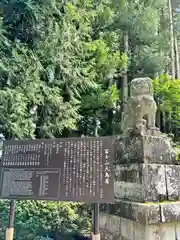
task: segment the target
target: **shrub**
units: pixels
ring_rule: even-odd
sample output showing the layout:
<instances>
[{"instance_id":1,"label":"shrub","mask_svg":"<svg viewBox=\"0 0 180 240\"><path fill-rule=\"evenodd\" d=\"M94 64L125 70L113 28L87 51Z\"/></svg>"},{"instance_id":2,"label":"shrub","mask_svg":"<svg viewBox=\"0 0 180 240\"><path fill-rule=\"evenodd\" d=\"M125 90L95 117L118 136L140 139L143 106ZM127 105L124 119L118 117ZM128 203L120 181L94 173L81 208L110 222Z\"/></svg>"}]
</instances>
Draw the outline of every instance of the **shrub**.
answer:
<instances>
[{"instance_id":1,"label":"shrub","mask_svg":"<svg viewBox=\"0 0 180 240\"><path fill-rule=\"evenodd\" d=\"M40 201L20 201L16 200L15 223L15 240L38 240L44 238L52 237L54 239L70 240L75 233L80 234L85 234L89 231L90 225L89 216L87 211L82 211L80 215L78 210L86 208L80 203L62 202ZM8 222L9 214L9 201L0 200L0 217L1 239L4 239L5 230L7 226Z\"/></svg>"}]
</instances>

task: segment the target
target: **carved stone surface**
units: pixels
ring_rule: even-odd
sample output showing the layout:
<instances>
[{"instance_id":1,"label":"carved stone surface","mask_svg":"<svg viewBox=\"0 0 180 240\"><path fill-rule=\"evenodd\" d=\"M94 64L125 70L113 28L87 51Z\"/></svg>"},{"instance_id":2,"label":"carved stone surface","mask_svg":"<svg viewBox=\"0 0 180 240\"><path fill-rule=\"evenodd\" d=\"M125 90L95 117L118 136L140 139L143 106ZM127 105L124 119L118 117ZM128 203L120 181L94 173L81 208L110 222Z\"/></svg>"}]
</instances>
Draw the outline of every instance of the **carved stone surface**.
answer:
<instances>
[{"instance_id":1,"label":"carved stone surface","mask_svg":"<svg viewBox=\"0 0 180 240\"><path fill-rule=\"evenodd\" d=\"M176 200L180 200L180 166L174 165L166 165L165 172L166 170L166 179L167 193L168 199L169 201Z\"/></svg>"},{"instance_id":2,"label":"carved stone surface","mask_svg":"<svg viewBox=\"0 0 180 240\"><path fill-rule=\"evenodd\" d=\"M144 202L158 202L164 200L168 201L175 200L180 200L180 165L173 165L151 164L121 164L117 166L116 165L115 178L114 191L116 199L125 199L133 201Z\"/></svg>"},{"instance_id":3,"label":"carved stone surface","mask_svg":"<svg viewBox=\"0 0 180 240\"><path fill-rule=\"evenodd\" d=\"M101 220L100 224L101 228L101 236L103 240L118 240L120 239L120 235L121 219L118 217L114 215L106 214L108 213L103 213L101 216Z\"/></svg>"},{"instance_id":4,"label":"carved stone surface","mask_svg":"<svg viewBox=\"0 0 180 240\"><path fill-rule=\"evenodd\" d=\"M162 203L161 206L161 210L162 222L163 222L180 221L180 202L171 202L167 203Z\"/></svg>"},{"instance_id":5,"label":"carved stone surface","mask_svg":"<svg viewBox=\"0 0 180 240\"><path fill-rule=\"evenodd\" d=\"M163 200L167 200L167 191L166 182L165 165L155 164L147 164L149 165L143 164L143 182L142 180L143 186L144 196L145 202L158 202Z\"/></svg>"},{"instance_id":6,"label":"carved stone surface","mask_svg":"<svg viewBox=\"0 0 180 240\"><path fill-rule=\"evenodd\" d=\"M134 202L122 201L117 201L115 205L111 204L102 204L100 205L101 209L102 212L114 215L138 222L139 223L149 224L153 224L160 223L161 219L160 212L160 208L159 204L146 204Z\"/></svg>"},{"instance_id":7,"label":"carved stone surface","mask_svg":"<svg viewBox=\"0 0 180 240\"><path fill-rule=\"evenodd\" d=\"M178 222L175 222L151 224L151 225L143 223L136 222L122 217L118 217L113 215L110 215L103 213L100 216L100 230L104 239L109 240L109 239L118 240L179 240L180 238L179 232L180 226ZM112 222L111 219L116 219L117 224L118 222L120 227L116 226L116 231L112 232L112 228L111 224L108 223Z\"/></svg>"},{"instance_id":8,"label":"carved stone surface","mask_svg":"<svg viewBox=\"0 0 180 240\"><path fill-rule=\"evenodd\" d=\"M126 104L123 116L123 131L125 135L127 135L129 130L138 128L139 130L143 132L145 128L150 129L155 129L155 122L157 107L155 100L154 102L153 94L153 90L152 81L150 78L146 77L147 78L138 78L131 80L130 91L131 92L130 97Z\"/></svg>"},{"instance_id":9,"label":"carved stone surface","mask_svg":"<svg viewBox=\"0 0 180 240\"><path fill-rule=\"evenodd\" d=\"M153 203L140 203L128 201L119 201L115 204L117 205L109 204L104 204L100 205L102 214L103 213L105 213L110 216L110 215L114 215L119 217L126 218L135 222L140 223L147 225L155 224L172 222L176 221L180 221L180 202L175 202ZM117 224L115 225L113 226L117 226Z\"/></svg>"},{"instance_id":10,"label":"carved stone surface","mask_svg":"<svg viewBox=\"0 0 180 240\"><path fill-rule=\"evenodd\" d=\"M168 164L175 164L177 163L176 158L176 152L171 145L169 139L163 136L157 136L147 135L135 136L135 135L131 137L120 137L122 138L116 140L116 162L117 164L122 163L147 163Z\"/></svg>"},{"instance_id":11,"label":"carved stone surface","mask_svg":"<svg viewBox=\"0 0 180 240\"><path fill-rule=\"evenodd\" d=\"M129 199L133 201L138 201L143 202L144 200L144 193L142 187L142 166L139 164L133 164L129 165L123 164L124 165L119 165L116 167L115 176L115 181L114 188L115 198L118 199Z\"/></svg>"}]
</instances>

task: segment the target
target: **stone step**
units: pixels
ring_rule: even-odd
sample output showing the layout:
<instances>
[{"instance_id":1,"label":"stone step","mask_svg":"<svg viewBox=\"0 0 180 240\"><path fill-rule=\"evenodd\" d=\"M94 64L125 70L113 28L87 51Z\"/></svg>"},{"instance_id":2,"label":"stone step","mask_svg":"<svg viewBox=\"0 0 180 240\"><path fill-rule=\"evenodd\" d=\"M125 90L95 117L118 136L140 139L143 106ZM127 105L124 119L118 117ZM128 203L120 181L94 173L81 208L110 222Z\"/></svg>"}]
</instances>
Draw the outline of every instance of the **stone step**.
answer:
<instances>
[{"instance_id":1,"label":"stone step","mask_svg":"<svg viewBox=\"0 0 180 240\"><path fill-rule=\"evenodd\" d=\"M101 214L100 219L100 225L101 239L106 240L180 240L180 223L176 222L147 225L143 224L127 219L124 218L106 214Z\"/></svg>"},{"instance_id":2,"label":"stone step","mask_svg":"<svg viewBox=\"0 0 180 240\"><path fill-rule=\"evenodd\" d=\"M124 201L120 201L113 205L101 205L100 222L100 229L102 238L108 240L180 240L180 202L174 202L150 203L141 203Z\"/></svg>"},{"instance_id":3,"label":"stone step","mask_svg":"<svg viewBox=\"0 0 180 240\"><path fill-rule=\"evenodd\" d=\"M169 222L176 221L180 221L180 201L173 202L151 203L142 203L126 201L118 201L114 204L101 204L100 207L101 212L102 212L115 215L121 217L125 218L141 223L148 225L153 224Z\"/></svg>"}]
</instances>

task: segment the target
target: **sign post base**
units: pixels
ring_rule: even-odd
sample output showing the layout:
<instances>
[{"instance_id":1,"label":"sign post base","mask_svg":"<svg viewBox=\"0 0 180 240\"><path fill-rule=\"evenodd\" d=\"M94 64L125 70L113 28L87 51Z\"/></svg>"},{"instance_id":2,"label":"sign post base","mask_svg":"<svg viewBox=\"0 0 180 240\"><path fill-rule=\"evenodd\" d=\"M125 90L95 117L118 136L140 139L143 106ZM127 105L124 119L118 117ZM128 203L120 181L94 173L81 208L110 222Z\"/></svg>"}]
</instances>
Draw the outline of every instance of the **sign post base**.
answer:
<instances>
[{"instance_id":1,"label":"sign post base","mask_svg":"<svg viewBox=\"0 0 180 240\"><path fill-rule=\"evenodd\" d=\"M5 240L13 240L14 230L14 228L8 228L6 231L6 236Z\"/></svg>"},{"instance_id":2,"label":"sign post base","mask_svg":"<svg viewBox=\"0 0 180 240\"><path fill-rule=\"evenodd\" d=\"M91 240L101 240L100 234L94 235L96 234L91 233Z\"/></svg>"}]
</instances>

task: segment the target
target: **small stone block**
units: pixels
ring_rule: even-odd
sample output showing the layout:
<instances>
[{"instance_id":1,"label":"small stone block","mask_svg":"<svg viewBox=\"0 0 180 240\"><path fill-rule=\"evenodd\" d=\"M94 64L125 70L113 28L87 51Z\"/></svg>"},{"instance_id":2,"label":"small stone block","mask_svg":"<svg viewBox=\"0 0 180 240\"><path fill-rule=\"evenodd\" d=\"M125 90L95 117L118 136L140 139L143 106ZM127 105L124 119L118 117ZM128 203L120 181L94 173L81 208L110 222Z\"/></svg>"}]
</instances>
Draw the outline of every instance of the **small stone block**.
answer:
<instances>
[{"instance_id":1,"label":"small stone block","mask_svg":"<svg viewBox=\"0 0 180 240\"><path fill-rule=\"evenodd\" d=\"M180 192L180 185L179 176L180 170L180 166L176 165L166 165L165 169L166 173L166 182L167 190L168 200L172 201L173 200L178 200Z\"/></svg>"},{"instance_id":2,"label":"small stone block","mask_svg":"<svg viewBox=\"0 0 180 240\"><path fill-rule=\"evenodd\" d=\"M167 223L165 224L160 224L160 239L165 240L176 240L175 228L174 223Z\"/></svg>"},{"instance_id":3,"label":"small stone block","mask_svg":"<svg viewBox=\"0 0 180 240\"><path fill-rule=\"evenodd\" d=\"M102 240L119 240L120 236L120 232L121 218L118 216L106 213L101 212L100 215L100 228L101 232Z\"/></svg>"},{"instance_id":4,"label":"small stone block","mask_svg":"<svg viewBox=\"0 0 180 240\"><path fill-rule=\"evenodd\" d=\"M143 180L142 179L143 184L144 200L144 201L149 202L158 202L163 200L167 200L166 184L165 171L165 167L164 165L156 164L143 164L142 176Z\"/></svg>"},{"instance_id":5,"label":"small stone block","mask_svg":"<svg viewBox=\"0 0 180 240\"><path fill-rule=\"evenodd\" d=\"M176 238L174 239L179 240L180 240L180 223L175 223L175 230Z\"/></svg>"},{"instance_id":6,"label":"small stone block","mask_svg":"<svg viewBox=\"0 0 180 240\"><path fill-rule=\"evenodd\" d=\"M176 221L180 221L180 202L173 202L171 203L162 203L160 204L161 214L162 222L169 222Z\"/></svg>"},{"instance_id":7,"label":"small stone block","mask_svg":"<svg viewBox=\"0 0 180 240\"><path fill-rule=\"evenodd\" d=\"M134 224L134 229L133 240L144 240L145 238L145 229L144 225L141 224L134 221L133 226Z\"/></svg>"},{"instance_id":8,"label":"small stone block","mask_svg":"<svg viewBox=\"0 0 180 240\"><path fill-rule=\"evenodd\" d=\"M115 174L115 180L114 189L116 198L123 199L130 199L136 201L143 201L142 191L141 174L142 170L140 169L142 168L141 165L137 164L127 164L123 165L119 165L116 167Z\"/></svg>"},{"instance_id":9,"label":"small stone block","mask_svg":"<svg viewBox=\"0 0 180 240\"><path fill-rule=\"evenodd\" d=\"M160 234L160 229L159 224L155 224L157 225L151 225L145 226L145 236L144 240L162 240L164 239L161 239ZM175 239L170 239L173 240Z\"/></svg>"},{"instance_id":10,"label":"small stone block","mask_svg":"<svg viewBox=\"0 0 180 240\"><path fill-rule=\"evenodd\" d=\"M120 231L121 237L124 239L133 239L133 231L134 233L133 226L133 221L130 220L125 218L121 218Z\"/></svg>"},{"instance_id":11,"label":"small stone block","mask_svg":"<svg viewBox=\"0 0 180 240\"><path fill-rule=\"evenodd\" d=\"M106 205L108 204L100 205L100 206L103 213L115 215L120 217L129 219L135 221L139 223L146 224L153 224L160 223L161 219L160 212L160 205L158 204L148 204L133 202L124 201L120 201L113 204ZM102 217L102 225L104 221Z\"/></svg>"},{"instance_id":12,"label":"small stone block","mask_svg":"<svg viewBox=\"0 0 180 240\"><path fill-rule=\"evenodd\" d=\"M110 232L119 234L120 232L120 217L106 213L100 213L100 228L102 229L106 229Z\"/></svg>"},{"instance_id":13,"label":"small stone block","mask_svg":"<svg viewBox=\"0 0 180 240\"><path fill-rule=\"evenodd\" d=\"M140 202L158 202L163 200L167 200L167 195L166 174L165 165L157 164L123 164L116 166L115 177L114 189L115 193L115 198ZM170 191L173 184L168 184Z\"/></svg>"},{"instance_id":14,"label":"small stone block","mask_svg":"<svg viewBox=\"0 0 180 240\"><path fill-rule=\"evenodd\" d=\"M170 144L169 140L161 136L157 137L157 136L146 135L148 136L142 136L143 145L144 163L171 164L173 163L176 157L176 155L173 149Z\"/></svg>"},{"instance_id":15,"label":"small stone block","mask_svg":"<svg viewBox=\"0 0 180 240\"><path fill-rule=\"evenodd\" d=\"M119 240L119 235L118 238L115 238L113 234L110 232L106 230L102 229L101 230L101 240Z\"/></svg>"},{"instance_id":16,"label":"small stone block","mask_svg":"<svg viewBox=\"0 0 180 240\"><path fill-rule=\"evenodd\" d=\"M94 240L101 240L101 238L100 234L94 235L92 232L91 234L91 239Z\"/></svg>"}]
</instances>

